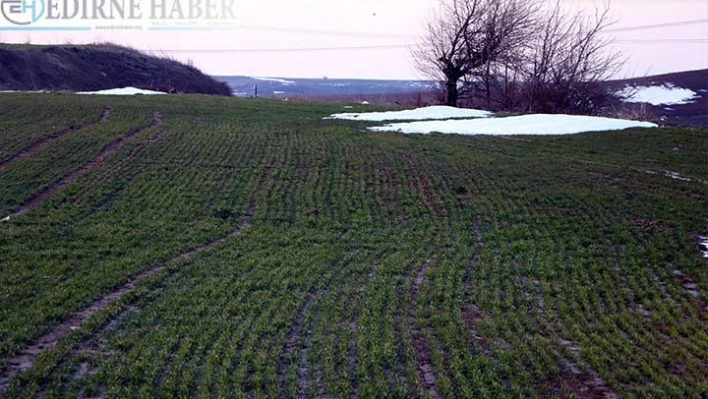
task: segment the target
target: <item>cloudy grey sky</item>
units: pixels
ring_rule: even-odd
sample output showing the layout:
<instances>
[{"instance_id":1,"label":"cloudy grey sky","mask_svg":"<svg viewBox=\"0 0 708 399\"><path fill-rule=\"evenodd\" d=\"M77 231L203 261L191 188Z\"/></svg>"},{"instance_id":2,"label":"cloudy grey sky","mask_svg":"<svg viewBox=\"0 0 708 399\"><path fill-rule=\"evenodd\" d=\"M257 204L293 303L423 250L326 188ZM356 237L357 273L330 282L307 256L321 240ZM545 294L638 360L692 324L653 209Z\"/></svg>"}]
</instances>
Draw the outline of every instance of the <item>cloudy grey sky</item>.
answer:
<instances>
[{"instance_id":1,"label":"cloudy grey sky","mask_svg":"<svg viewBox=\"0 0 708 399\"><path fill-rule=\"evenodd\" d=\"M424 78L414 68L407 45L415 44L423 23L438 0L236 0L242 28L228 31L169 31L129 32L107 31L72 32L50 32L0 31L0 40L7 42L53 43L111 41L147 50L162 52L183 60L190 60L198 67L211 74L293 77L369 78L396 79ZM617 40L615 46L629 58L623 76L654 74L708 67L708 22L607 33ZM616 22L615 29L675 22L708 20L708 0L611 0L612 13ZM593 8L594 0L569 0L564 2L571 9ZM293 51L293 49L310 49L306 51Z\"/></svg>"}]
</instances>

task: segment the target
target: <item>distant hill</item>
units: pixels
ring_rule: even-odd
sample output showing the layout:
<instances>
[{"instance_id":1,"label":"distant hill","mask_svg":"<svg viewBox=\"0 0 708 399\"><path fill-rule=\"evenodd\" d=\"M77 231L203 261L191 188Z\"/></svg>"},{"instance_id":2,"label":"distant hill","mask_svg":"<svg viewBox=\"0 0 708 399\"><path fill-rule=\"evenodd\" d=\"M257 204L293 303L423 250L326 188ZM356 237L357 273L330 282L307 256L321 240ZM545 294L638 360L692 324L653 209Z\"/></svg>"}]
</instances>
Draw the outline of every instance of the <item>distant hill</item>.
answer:
<instances>
[{"instance_id":1,"label":"distant hill","mask_svg":"<svg viewBox=\"0 0 708 399\"><path fill-rule=\"evenodd\" d=\"M234 96L254 97L256 85L259 97L331 102L352 102L365 101L382 105L420 106L440 103L436 91L437 85L435 81L397 80L325 79L307 79L271 77L223 76L215 76L216 79L229 85ZM609 90L619 91L627 89L652 88L662 87L668 90L672 88L687 89L693 92L694 97L685 103L675 104L624 103L618 105L618 112L630 119L640 119L644 118L671 125L684 125L708 127L708 70L698 70L628 79L605 82Z\"/></svg>"},{"instance_id":2,"label":"distant hill","mask_svg":"<svg viewBox=\"0 0 708 399\"><path fill-rule=\"evenodd\" d=\"M319 96L339 96L348 97L362 95L385 94L409 94L432 91L436 86L435 82L429 81L405 80L373 80L351 79L308 79L286 78L234 76L214 76L217 80L227 83L232 91L233 95L245 97L254 96L257 85L259 97L289 97L302 96L306 97Z\"/></svg>"},{"instance_id":3,"label":"distant hill","mask_svg":"<svg viewBox=\"0 0 708 399\"><path fill-rule=\"evenodd\" d=\"M224 95L230 95L231 91L226 85L204 74L196 68L171 59L147 55L130 48L109 44L79 45L42 45L0 44L0 90L47 90L92 91L132 86L137 88L174 93L194 93Z\"/></svg>"},{"instance_id":4,"label":"distant hill","mask_svg":"<svg viewBox=\"0 0 708 399\"><path fill-rule=\"evenodd\" d=\"M613 90L649 88L687 89L693 93L693 97L681 103L667 103L661 104L635 103L631 105L635 107L641 106L645 108L647 112L662 120L665 124L708 127L708 69L704 69L636 78L611 81L607 82L608 86Z\"/></svg>"}]
</instances>

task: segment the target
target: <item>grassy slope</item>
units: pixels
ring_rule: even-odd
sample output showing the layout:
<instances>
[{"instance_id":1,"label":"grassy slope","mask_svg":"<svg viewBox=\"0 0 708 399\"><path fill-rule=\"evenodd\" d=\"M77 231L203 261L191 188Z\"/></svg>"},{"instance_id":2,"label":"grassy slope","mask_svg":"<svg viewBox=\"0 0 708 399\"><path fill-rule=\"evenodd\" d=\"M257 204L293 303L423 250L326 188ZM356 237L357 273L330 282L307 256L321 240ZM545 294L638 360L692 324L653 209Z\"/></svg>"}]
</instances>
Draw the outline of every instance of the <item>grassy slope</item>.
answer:
<instances>
[{"instance_id":1,"label":"grassy slope","mask_svg":"<svg viewBox=\"0 0 708 399\"><path fill-rule=\"evenodd\" d=\"M708 69L682 72L607 82L608 87L619 90L629 86L654 86L666 84L670 84L678 87L692 90L697 94L697 98L687 104L682 104L653 106L648 104L642 105L630 105L630 107L639 108L644 107L659 120L663 115L665 123L680 126L690 126L704 128L708 128L708 82Z\"/></svg>"},{"instance_id":2,"label":"grassy slope","mask_svg":"<svg viewBox=\"0 0 708 399\"><path fill-rule=\"evenodd\" d=\"M308 397L418 397L429 388L417 373L422 351L428 353L441 397L567 397L578 388L568 365L596 374L615 392L633 397L703 397L708 391L708 316L705 310L708 276L692 233L707 234L708 200L708 142L703 131L679 129L645 130L512 140L492 137L418 136L361 133L362 124L320 120L341 107L200 97L94 98L43 95L40 108L35 95L1 95L2 147L21 148L27 140L18 131L38 134L37 114L46 113L47 134L58 126L95 117L105 105L114 111L110 122L73 133L0 173L2 217L38 190L94 156L106 141L162 112L166 124L142 132L106 161L34 211L0 226L0 364L52 326L150 266L223 236L240 224L251 205L256 209L250 230L191 260L173 262L119 304L100 313L87 327L67 337L57 349L47 352L30 372L18 379L8 397L73 397L294 397L299 392ZM673 274L678 269L695 281L702 299L693 297ZM665 169L695 179L688 183L666 178ZM160 130L160 139L143 147Z\"/></svg>"},{"instance_id":3,"label":"grassy slope","mask_svg":"<svg viewBox=\"0 0 708 399\"><path fill-rule=\"evenodd\" d=\"M167 92L212 94L229 96L231 91L228 86L204 74L196 68L171 59L152 56L129 48L110 44L76 45L44 45L0 44L0 90L48 90L91 91L129 86Z\"/></svg>"}]
</instances>

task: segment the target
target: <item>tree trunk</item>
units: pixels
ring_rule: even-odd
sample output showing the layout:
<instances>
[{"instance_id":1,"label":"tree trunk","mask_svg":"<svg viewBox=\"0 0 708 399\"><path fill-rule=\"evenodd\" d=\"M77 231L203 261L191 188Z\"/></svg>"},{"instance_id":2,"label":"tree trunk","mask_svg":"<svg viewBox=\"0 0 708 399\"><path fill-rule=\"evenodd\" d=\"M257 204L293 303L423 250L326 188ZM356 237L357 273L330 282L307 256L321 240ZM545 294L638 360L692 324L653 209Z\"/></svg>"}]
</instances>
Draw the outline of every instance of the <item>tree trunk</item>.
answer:
<instances>
[{"instance_id":1,"label":"tree trunk","mask_svg":"<svg viewBox=\"0 0 708 399\"><path fill-rule=\"evenodd\" d=\"M487 109L491 108L491 64L488 60L486 64L485 79L486 93L486 97Z\"/></svg>"},{"instance_id":2,"label":"tree trunk","mask_svg":"<svg viewBox=\"0 0 708 399\"><path fill-rule=\"evenodd\" d=\"M455 107L457 107L459 96L458 86L457 85L458 81L454 79L447 79L446 86L446 100L445 105Z\"/></svg>"}]
</instances>

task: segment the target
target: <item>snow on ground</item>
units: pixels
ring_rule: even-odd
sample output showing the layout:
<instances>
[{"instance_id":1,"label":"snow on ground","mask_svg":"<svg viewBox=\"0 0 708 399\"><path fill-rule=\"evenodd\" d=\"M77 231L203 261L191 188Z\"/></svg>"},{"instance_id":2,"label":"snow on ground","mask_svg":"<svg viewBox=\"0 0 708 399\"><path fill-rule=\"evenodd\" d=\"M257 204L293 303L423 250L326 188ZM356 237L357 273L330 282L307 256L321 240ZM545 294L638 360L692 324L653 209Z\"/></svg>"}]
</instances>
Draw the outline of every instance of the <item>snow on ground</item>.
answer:
<instances>
[{"instance_id":1,"label":"snow on ground","mask_svg":"<svg viewBox=\"0 0 708 399\"><path fill-rule=\"evenodd\" d=\"M444 106L432 106L430 107L399 111L360 113L350 113L334 114L324 119L337 119L367 121L384 121L407 120L432 120L458 118L484 118L494 116L490 112L471 109L466 109Z\"/></svg>"},{"instance_id":2,"label":"snow on ground","mask_svg":"<svg viewBox=\"0 0 708 399\"><path fill-rule=\"evenodd\" d=\"M278 78L258 77L251 77L252 79L261 81L277 83L280 83L284 85L295 85L295 83L296 82Z\"/></svg>"},{"instance_id":3,"label":"snow on ground","mask_svg":"<svg viewBox=\"0 0 708 399\"><path fill-rule=\"evenodd\" d=\"M691 182L692 180L688 178L684 177L679 174L675 172L667 171L665 171L665 176L675 180L678 180L686 182Z\"/></svg>"},{"instance_id":4,"label":"snow on ground","mask_svg":"<svg viewBox=\"0 0 708 399\"><path fill-rule=\"evenodd\" d=\"M640 87L628 87L618 92L617 94L624 97L631 96L624 101L630 103L648 103L656 106L661 105L676 105L689 104L695 101L699 94L689 89L679 88L669 83L661 86Z\"/></svg>"},{"instance_id":5,"label":"snow on ground","mask_svg":"<svg viewBox=\"0 0 708 399\"><path fill-rule=\"evenodd\" d=\"M117 88L98 91L88 92L78 92L75 94L98 95L135 95L139 94L144 95L163 95L168 93L163 92L141 89L133 87L126 87L124 88Z\"/></svg>"},{"instance_id":6,"label":"snow on ground","mask_svg":"<svg viewBox=\"0 0 708 399\"><path fill-rule=\"evenodd\" d=\"M552 135L574 134L585 132L619 130L636 127L651 128L659 126L652 123L607 118L582 116L537 114L503 118L463 120L452 120L400 123L377 127L372 127L368 130L380 132L391 132L427 134L435 132L451 134L478 135Z\"/></svg>"},{"instance_id":7,"label":"snow on ground","mask_svg":"<svg viewBox=\"0 0 708 399\"><path fill-rule=\"evenodd\" d=\"M699 246L701 254L703 258L708 259L708 237L699 236Z\"/></svg>"}]
</instances>

